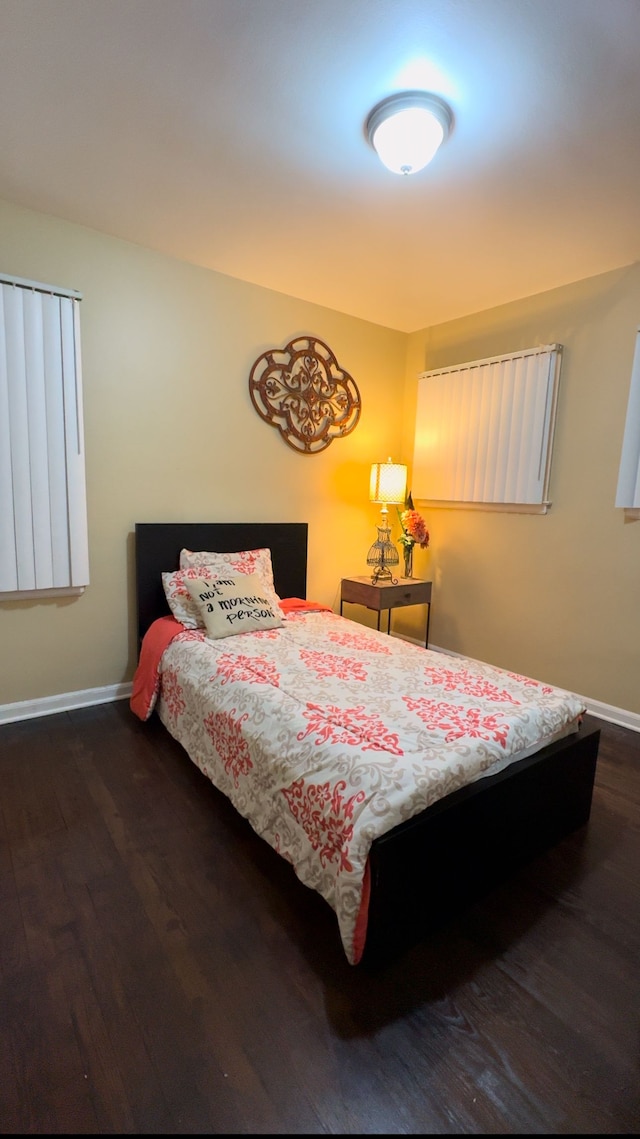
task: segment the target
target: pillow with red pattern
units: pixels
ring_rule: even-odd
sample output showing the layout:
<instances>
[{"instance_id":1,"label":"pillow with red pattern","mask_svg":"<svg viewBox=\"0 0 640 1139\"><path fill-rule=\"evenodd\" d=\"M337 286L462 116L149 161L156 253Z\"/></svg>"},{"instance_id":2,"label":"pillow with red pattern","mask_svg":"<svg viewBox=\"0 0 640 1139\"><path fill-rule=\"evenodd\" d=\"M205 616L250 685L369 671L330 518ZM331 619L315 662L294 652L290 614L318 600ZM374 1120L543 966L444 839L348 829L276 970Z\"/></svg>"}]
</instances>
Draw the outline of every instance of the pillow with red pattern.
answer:
<instances>
[{"instance_id":1,"label":"pillow with red pattern","mask_svg":"<svg viewBox=\"0 0 640 1139\"><path fill-rule=\"evenodd\" d=\"M275 591L271 553L270 548L264 548L235 552L223 552L193 551L183 548L180 553L179 565L180 569L190 568L194 566L206 567L208 576L211 572L228 574L245 573L249 574L258 573L266 584Z\"/></svg>"}]
</instances>

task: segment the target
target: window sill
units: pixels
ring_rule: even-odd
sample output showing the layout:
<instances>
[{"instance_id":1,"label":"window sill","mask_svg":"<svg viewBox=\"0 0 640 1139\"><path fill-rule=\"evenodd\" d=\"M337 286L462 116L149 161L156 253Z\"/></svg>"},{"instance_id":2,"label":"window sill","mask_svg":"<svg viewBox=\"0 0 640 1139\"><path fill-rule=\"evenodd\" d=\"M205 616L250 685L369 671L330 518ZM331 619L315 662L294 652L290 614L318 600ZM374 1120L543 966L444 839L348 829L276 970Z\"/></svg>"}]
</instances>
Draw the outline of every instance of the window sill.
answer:
<instances>
[{"instance_id":1,"label":"window sill","mask_svg":"<svg viewBox=\"0 0 640 1139\"><path fill-rule=\"evenodd\" d=\"M80 596L85 590L87 586L83 586L22 590L7 592L0 592L0 603L7 601L36 600L46 600L50 598Z\"/></svg>"}]
</instances>

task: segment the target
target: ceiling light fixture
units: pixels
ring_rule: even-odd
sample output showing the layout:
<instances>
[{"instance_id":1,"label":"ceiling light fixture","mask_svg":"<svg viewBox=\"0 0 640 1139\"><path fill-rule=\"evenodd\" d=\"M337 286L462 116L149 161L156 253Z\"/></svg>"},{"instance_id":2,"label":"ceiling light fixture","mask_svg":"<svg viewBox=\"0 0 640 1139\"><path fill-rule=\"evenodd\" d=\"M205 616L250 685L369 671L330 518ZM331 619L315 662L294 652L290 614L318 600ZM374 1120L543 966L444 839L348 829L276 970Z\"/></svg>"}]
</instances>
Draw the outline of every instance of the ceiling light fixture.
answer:
<instances>
[{"instance_id":1,"label":"ceiling light fixture","mask_svg":"<svg viewBox=\"0 0 640 1139\"><path fill-rule=\"evenodd\" d=\"M453 113L448 104L438 96L421 90L413 90L394 94L384 99L373 108L366 121L366 133L368 140L385 166L394 173L406 175L422 170L432 159L440 146L450 134L453 124Z\"/></svg>"}]
</instances>

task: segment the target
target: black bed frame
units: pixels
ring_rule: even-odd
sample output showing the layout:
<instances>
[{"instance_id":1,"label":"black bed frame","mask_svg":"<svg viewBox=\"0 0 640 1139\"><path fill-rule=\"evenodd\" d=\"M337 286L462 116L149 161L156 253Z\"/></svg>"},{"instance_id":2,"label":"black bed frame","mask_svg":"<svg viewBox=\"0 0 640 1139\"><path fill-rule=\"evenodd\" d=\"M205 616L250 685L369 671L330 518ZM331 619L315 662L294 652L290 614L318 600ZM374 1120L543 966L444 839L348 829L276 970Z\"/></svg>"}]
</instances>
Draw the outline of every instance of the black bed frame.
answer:
<instances>
[{"instance_id":1,"label":"black bed frame","mask_svg":"<svg viewBox=\"0 0 640 1139\"><path fill-rule=\"evenodd\" d=\"M380 965L475 902L526 863L587 823L590 814L600 735L600 728L583 725L580 730L497 773L456 791L373 842L370 854L371 890L366 946L361 964ZM306 597L308 530L307 523L137 523L135 529L137 624L139 641L154 619L169 612L162 585L161 573L177 569L180 548L229 552L266 547L271 549L276 592L282 597Z\"/></svg>"}]
</instances>

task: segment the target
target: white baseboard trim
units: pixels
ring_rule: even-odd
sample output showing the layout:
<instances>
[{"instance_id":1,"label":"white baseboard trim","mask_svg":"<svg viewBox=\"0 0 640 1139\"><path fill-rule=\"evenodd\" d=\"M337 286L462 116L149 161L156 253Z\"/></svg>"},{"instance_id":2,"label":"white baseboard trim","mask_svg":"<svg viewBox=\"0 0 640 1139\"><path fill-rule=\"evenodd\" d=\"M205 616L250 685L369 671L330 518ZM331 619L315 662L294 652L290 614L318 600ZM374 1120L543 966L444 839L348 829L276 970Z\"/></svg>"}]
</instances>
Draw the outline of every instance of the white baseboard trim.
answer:
<instances>
[{"instance_id":1,"label":"white baseboard trim","mask_svg":"<svg viewBox=\"0 0 640 1139\"><path fill-rule=\"evenodd\" d=\"M587 711L595 716L607 721L632 730L640 732L640 714L603 703L599 701L586 697L581 697L584 701Z\"/></svg>"},{"instance_id":2,"label":"white baseboard trim","mask_svg":"<svg viewBox=\"0 0 640 1139\"><path fill-rule=\"evenodd\" d=\"M114 701L129 698L132 690L132 683L121 684L83 690L32 700L0 705L0 725ZM609 722L640 732L640 714L603 703L587 697L580 696L588 712ZM430 644L429 648L434 651L445 653L451 656L461 656L461 654ZM401 638L422 646L422 642L412 637L402 636Z\"/></svg>"},{"instance_id":3,"label":"white baseboard trim","mask_svg":"<svg viewBox=\"0 0 640 1139\"><path fill-rule=\"evenodd\" d=\"M0 725L77 709L129 698L132 690L132 683L119 684L89 689L26 701L0 705Z\"/></svg>"}]
</instances>

